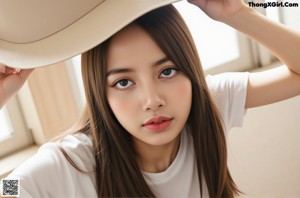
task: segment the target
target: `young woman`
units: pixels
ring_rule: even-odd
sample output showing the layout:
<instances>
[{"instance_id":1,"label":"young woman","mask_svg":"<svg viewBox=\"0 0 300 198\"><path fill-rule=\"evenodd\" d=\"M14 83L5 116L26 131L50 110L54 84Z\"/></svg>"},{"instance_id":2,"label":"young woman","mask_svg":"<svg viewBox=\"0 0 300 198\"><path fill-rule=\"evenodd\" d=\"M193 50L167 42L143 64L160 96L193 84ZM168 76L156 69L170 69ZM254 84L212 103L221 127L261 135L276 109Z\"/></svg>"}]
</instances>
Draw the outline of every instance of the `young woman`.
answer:
<instances>
[{"instance_id":1,"label":"young woman","mask_svg":"<svg viewBox=\"0 0 300 198\"><path fill-rule=\"evenodd\" d=\"M174 7L170 5L155 10L142 16L102 43L82 55L82 70L87 102L87 106L80 122L72 129L72 133L56 142L48 143L41 147L38 153L14 171L8 178L21 178L21 195L36 197L197 197L235 197L239 192L228 171L225 134L233 127L242 125L245 109L272 103L300 94L300 60L297 55L300 47L300 34L272 22L257 13L238 0L215 1L195 0L191 2L199 7L212 18L223 22L243 32L272 50L286 66L258 73L230 73L204 77L200 62L190 34L184 22ZM290 40L281 41L278 37L286 37Z\"/></svg>"}]
</instances>

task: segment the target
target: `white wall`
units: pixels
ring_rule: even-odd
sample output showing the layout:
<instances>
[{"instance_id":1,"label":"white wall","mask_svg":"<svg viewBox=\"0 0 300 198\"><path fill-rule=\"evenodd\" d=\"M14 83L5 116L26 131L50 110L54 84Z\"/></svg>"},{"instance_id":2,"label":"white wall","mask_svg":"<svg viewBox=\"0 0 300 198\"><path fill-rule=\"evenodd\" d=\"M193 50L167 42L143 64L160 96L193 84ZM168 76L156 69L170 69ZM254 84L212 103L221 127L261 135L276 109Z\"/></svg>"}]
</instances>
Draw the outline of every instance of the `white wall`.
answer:
<instances>
[{"instance_id":1,"label":"white wall","mask_svg":"<svg viewBox=\"0 0 300 198\"><path fill-rule=\"evenodd\" d=\"M300 96L289 100L259 108L248 110L244 123L242 128L233 129L230 133L228 140L229 164L232 176L240 189L245 193L245 197L290 197L288 198L300 197Z\"/></svg>"}]
</instances>

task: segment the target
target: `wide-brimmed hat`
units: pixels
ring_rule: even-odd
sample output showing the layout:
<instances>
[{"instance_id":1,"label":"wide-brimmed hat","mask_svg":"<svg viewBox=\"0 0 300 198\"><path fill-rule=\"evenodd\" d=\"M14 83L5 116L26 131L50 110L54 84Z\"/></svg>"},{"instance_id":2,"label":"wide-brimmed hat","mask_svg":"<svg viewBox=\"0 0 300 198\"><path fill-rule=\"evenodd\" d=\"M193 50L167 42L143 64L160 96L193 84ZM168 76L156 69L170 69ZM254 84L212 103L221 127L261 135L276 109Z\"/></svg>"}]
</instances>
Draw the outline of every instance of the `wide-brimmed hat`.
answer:
<instances>
[{"instance_id":1,"label":"wide-brimmed hat","mask_svg":"<svg viewBox=\"0 0 300 198\"><path fill-rule=\"evenodd\" d=\"M96 46L133 21L142 15L154 9L174 2L179 0L41 0L28 0L24 1L16 0L0 0L0 63L9 66L17 68L30 68L41 67L63 61L80 54Z\"/></svg>"}]
</instances>

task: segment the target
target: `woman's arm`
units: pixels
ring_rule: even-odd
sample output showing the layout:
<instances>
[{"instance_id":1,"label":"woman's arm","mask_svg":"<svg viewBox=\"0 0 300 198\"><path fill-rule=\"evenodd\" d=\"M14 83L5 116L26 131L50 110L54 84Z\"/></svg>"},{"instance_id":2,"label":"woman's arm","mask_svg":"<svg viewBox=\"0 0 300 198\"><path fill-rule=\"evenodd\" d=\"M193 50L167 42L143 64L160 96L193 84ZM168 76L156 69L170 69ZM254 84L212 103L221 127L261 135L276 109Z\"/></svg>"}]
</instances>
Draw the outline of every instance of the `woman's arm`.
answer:
<instances>
[{"instance_id":1,"label":"woman's arm","mask_svg":"<svg viewBox=\"0 0 300 198\"><path fill-rule=\"evenodd\" d=\"M19 70L11 68L5 66L0 64L0 108L2 108L9 98L13 96L22 86L25 82L28 77L33 70L34 69Z\"/></svg>"},{"instance_id":2,"label":"woman's arm","mask_svg":"<svg viewBox=\"0 0 300 198\"><path fill-rule=\"evenodd\" d=\"M255 107L268 104L292 97L300 94L300 33L287 28L281 24L276 23L268 19L247 6L239 0L190 0L190 2L196 5L204 11L207 15L216 20L223 22L240 31L262 44L275 54L286 66L274 69L256 73L250 73L245 108Z\"/></svg>"}]
</instances>

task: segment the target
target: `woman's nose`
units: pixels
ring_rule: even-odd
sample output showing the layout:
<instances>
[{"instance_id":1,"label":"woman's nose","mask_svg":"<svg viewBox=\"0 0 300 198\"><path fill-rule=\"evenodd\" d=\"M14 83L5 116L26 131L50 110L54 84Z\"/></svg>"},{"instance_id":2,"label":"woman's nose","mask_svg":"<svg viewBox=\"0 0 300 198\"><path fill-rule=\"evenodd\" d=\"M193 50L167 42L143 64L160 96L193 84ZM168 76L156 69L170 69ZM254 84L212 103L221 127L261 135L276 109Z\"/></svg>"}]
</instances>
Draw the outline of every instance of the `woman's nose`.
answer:
<instances>
[{"instance_id":1,"label":"woman's nose","mask_svg":"<svg viewBox=\"0 0 300 198\"><path fill-rule=\"evenodd\" d=\"M162 93L163 92L160 92L159 88L155 87L156 86L152 86L144 89L144 99L143 110L146 111L156 111L162 108L166 105L166 101Z\"/></svg>"}]
</instances>

